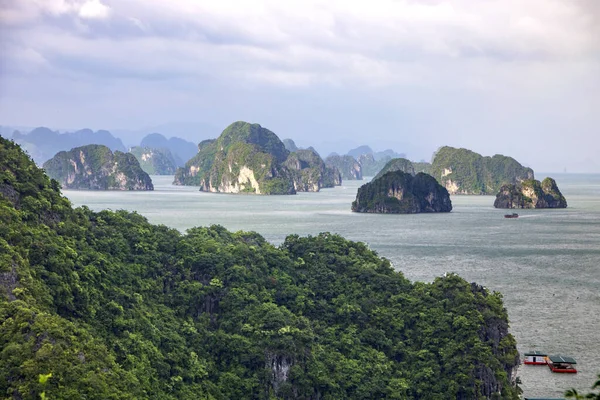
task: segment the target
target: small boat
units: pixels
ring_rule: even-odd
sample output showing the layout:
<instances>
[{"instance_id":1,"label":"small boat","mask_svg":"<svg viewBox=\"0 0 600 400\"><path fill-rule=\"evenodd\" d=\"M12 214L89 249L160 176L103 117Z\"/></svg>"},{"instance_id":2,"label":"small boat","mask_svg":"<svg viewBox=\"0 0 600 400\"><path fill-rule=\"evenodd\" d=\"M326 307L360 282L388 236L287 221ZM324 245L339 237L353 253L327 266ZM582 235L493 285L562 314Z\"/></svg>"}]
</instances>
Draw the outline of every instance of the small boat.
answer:
<instances>
[{"instance_id":1,"label":"small boat","mask_svg":"<svg viewBox=\"0 0 600 400\"><path fill-rule=\"evenodd\" d=\"M539 351L531 351L523 354L525 358L523 363L527 365L547 365L547 353L546 353Z\"/></svg>"},{"instance_id":2,"label":"small boat","mask_svg":"<svg viewBox=\"0 0 600 400\"><path fill-rule=\"evenodd\" d=\"M520 216L516 213L511 213L513 214L507 214L503 216L506 218L517 218Z\"/></svg>"},{"instance_id":3,"label":"small boat","mask_svg":"<svg viewBox=\"0 0 600 400\"><path fill-rule=\"evenodd\" d=\"M578 373L574 366L576 364L576 360L571 357L558 355L555 355L547 357L547 361L548 365L552 372L561 373Z\"/></svg>"}]
</instances>

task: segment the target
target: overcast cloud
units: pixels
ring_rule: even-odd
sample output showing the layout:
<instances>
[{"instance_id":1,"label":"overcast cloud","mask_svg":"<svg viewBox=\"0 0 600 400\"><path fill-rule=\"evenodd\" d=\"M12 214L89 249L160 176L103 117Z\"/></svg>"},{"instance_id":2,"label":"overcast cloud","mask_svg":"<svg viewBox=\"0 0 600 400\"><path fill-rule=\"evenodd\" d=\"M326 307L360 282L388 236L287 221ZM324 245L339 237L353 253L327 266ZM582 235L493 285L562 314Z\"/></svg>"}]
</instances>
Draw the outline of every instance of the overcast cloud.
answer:
<instances>
[{"instance_id":1,"label":"overcast cloud","mask_svg":"<svg viewBox=\"0 0 600 400\"><path fill-rule=\"evenodd\" d=\"M302 146L314 145L323 152L348 150L351 145L368 144L377 151L390 147L415 159L427 158L442 144L470 148L485 155L508 154L539 171L600 172L600 0L463 0L441 1L263 0L249 1L147 0L0 0L0 124L68 128L116 128L137 129L169 122L194 121L216 126L215 131L203 131L187 138L196 141L215 136L229 123L239 119L262 124L283 138L290 137Z\"/></svg>"}]
</instances>

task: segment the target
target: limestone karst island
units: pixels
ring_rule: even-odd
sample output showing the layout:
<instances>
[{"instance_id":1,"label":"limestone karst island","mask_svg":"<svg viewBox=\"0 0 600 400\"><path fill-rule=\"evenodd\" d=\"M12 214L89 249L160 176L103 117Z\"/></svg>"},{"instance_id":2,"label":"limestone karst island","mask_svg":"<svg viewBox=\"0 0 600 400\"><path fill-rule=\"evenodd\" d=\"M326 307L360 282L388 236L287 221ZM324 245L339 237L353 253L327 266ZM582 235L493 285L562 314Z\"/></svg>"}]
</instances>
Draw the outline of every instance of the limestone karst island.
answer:
<instances>
[{"instance_id":1,"label":"limestone karst island","mask_svg":"<svg viewBox=\"0 0 600 400\"><path fill-rule=\"evenodd\" d=\"M318 191L322 188L332 187L341 184L340 172L333 167L327 166L314 150L301 150L290 152L276 134L258 124L239 121L228 126L217 139L205 140L198 145L198 153L176 172L174 183L178 185L198 186L201 191L225 193L239 193L272 195L293 194L300 191Z\"/></svg>"},{"instance_id":2,"label":"limestone karst island","mask_svg":"<svg viewBox=\"0 0 600 400\"><path fill-rule=\"evenodd\" d=\"M133 154L118 151L112 152L108 147L101 145L87 145L80 147L76 147L69 151L61 151L52 158L44 163L43 167L49 176L59 182L64 189L108 190L154 190L152 181L148 174L141 169L138 161Z\"/></svg>"}]
</instances>

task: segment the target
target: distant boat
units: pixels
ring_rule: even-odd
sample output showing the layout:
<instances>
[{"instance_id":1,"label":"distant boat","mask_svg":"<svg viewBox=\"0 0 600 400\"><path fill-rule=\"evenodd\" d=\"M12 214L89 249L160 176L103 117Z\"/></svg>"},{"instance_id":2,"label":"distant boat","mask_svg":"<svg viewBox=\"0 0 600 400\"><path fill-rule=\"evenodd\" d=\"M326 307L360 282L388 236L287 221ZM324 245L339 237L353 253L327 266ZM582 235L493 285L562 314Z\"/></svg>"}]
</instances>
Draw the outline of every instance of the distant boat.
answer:
<instances>
[{"instance_id":1,"label":"distant boat","mask_svg":"<svg viewBox=\"0 0 600 400\"><path fill-rule=\"evenodd\" d=\"M517 218L520 216L516 213L511 213L513 214L507 214L503 216L506 218Z\"/></svg>"},{"instance_id":2,"label":"distant boat","mask_svg":"<svg viewBox=\"0 0 600 400\"><path fill-rule=\"evenodd\" d=\"M574 358L565 356L556 355L547 357L548 365L552 372L563 373L578 373L574 366L576 362Z\"/></svg>"},{"instance_id":3,"label":"distant boat","mask_svg":"<svg viewBox=\"0 0 600 400\"><path fill-rule=\"evenodd\" d=\"M525 359L524 360L524 364L531 365L547 365L547 354L543 352L539 351L531 351L529 352L524 354Z\"/></svg>"}]
</instances>

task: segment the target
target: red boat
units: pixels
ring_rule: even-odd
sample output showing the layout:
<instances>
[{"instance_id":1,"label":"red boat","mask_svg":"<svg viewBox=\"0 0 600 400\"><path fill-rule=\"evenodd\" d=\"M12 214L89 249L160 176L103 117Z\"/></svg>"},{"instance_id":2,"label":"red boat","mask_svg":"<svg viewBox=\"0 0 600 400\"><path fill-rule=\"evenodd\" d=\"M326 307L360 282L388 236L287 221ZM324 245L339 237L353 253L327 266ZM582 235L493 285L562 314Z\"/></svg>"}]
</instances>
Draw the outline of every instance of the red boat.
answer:
<instances>
[{"instance_id":1,"label":"red boat","mask_svg":"<svg viewBox=\"0 0 600 400\"><path fill-rule=\"evenodd\" d=\"M554 356L550 356L546 359L548 359L548 365L552 372L561 373L577 373L577 371L573 365L575 365L576 361L574 358L565 356L556 355Z\"/></svg>"},{"instance_id":2,"label":"red boat","mask_svg":"<svg viewBox=\"0 0 600 400\"><path fill-rule=\"evenodd\" d=\"M507 214L503 216L506 218L517 218L520 216L516 213L511 213L513 214Z\"/></svg>"},{"instance_id":3,"label":"red boat","mask_svg":"<svg viewBox=\"0 0 600 400\"><path fill-rule=\"evenodd\" d=\"M523 363L527 365L547 365L547 353L542 352L538 351L531 351L527 353L524 353L524 361Z\"/></svg>"}]
</instances>

